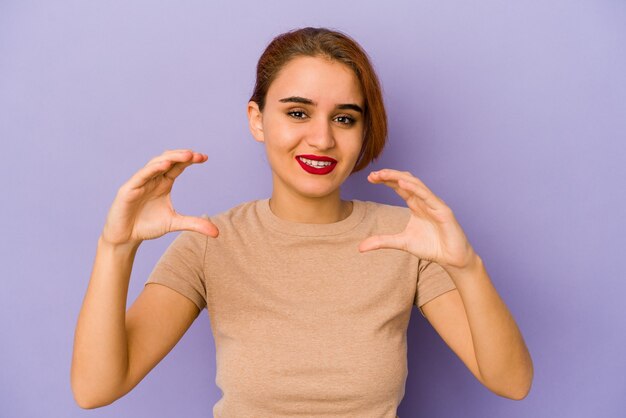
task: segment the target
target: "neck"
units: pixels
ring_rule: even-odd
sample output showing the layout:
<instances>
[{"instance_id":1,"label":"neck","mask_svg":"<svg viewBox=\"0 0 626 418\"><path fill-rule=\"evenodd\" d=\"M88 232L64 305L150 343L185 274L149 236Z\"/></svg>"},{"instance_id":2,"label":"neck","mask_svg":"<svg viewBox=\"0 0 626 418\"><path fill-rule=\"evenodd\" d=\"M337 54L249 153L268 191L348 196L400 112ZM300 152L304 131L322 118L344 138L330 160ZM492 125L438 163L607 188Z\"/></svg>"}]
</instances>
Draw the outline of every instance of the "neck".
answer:
<instances>
[{"instance_id":1,"label":"neck","mask_svg":"<svg viewBox=\"0 0 626 418\"><path fill-rule=\"evenodd\" d=\"M299 195L273 192L272 196L269 202L271 211L278 217L285 220L301 223L319 224L336 223L346 218L352 213L352 202L341 200L339 190L332 195L316 198L310 198Z\"/></svg>"}]
</instances>

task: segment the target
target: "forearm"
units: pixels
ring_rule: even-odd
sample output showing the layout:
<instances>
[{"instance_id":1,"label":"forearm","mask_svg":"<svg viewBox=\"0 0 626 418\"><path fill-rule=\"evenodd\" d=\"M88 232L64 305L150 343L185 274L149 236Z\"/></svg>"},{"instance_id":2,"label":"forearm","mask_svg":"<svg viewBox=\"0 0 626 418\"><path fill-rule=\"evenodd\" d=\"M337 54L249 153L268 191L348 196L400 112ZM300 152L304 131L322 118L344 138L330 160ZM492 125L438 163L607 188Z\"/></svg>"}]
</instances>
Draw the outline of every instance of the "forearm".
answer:
<instances>
[{"instance_id":1,"label":"forearm","mask_svg":"<svg viewBox=\"0 0 626 418\"><path fill-rule=\"evenodd\" d=\"M77 402L83 407L93 407L109 403L123 394L116 394L123 386L128 368L128 348L125 321L125 314L129 280L135 255L138 247L122 247L109 245L99 239L93 270L76 326L71 372L72 389Z\"/></svg>"},{"instance_id":2,"label":"forearm","mask_svg":"<svg viewBox=\"0 0 626 418\"><path fill-rule=\"evenodd\" d=\"M462 298L471 331L476 358L484 384L496 393L515 399L522 399L529 391L533 376L533 369L532 360L518 327L514 319L503 301L498 294L491 281L481 259L477 255L470 267L463 269L444 267L452 277Z\"/></svg>"}]
</instances>

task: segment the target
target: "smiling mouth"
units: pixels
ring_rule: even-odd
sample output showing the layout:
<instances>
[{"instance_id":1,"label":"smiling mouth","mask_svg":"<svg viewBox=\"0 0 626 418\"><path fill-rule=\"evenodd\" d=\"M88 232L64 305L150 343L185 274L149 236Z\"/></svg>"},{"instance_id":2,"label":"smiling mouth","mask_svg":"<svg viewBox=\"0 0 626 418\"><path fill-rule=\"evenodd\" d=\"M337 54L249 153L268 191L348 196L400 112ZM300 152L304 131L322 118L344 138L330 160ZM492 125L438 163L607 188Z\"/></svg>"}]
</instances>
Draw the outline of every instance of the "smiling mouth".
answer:
<instances>
[{"instance_id":1,"label":"smiling mouth","mask_svg":"<svg viewBox=\"0 0 626 418\"><path fill-rule=\"evenodd\" d=\"M335 167L338 161L332 158L323 156L307 155L297 155L296 159L302 168L308 173L313 174L321 175L330 173Z\"/></svg>"}]
</instances>

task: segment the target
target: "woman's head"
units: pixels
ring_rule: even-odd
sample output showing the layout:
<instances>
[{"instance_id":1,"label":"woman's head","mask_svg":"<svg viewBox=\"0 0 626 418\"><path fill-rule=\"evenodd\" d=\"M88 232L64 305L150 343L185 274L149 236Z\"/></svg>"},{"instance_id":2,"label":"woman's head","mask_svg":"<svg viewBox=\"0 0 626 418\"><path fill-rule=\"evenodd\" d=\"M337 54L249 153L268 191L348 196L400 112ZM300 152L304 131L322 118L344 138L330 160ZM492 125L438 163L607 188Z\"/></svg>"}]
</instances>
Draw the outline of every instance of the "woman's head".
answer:
<instances>
[{"instance_id":1,"label":"woman's head","mask_svg":"<svg viewBox=\"0 0 626 418\"><path fill-rule=\"evenodd\" d=\"M364 133L363 144L353 172L359 171L365 167L380 154L385 145L387 134L387 122L380 84L373 68L365 52L358 43L343 33L323 28L314 28L308 27L291 31L277 36L268 46L258 61L255 87L250 101L257 103L259 110L263 111L268 90L279 73L287 63L297 57L323 57L346 65L353 71L359 82L364 99Z\"/></svg>"}]
</instances>

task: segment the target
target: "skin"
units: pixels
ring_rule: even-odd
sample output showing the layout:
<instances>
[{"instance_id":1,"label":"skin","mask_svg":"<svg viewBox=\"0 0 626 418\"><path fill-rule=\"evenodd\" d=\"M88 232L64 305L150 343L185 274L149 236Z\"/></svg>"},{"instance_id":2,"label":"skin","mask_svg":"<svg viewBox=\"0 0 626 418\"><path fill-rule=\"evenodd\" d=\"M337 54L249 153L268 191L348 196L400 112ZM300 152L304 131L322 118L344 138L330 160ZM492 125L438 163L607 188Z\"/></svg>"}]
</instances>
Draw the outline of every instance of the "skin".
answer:
<instances>
[{"instance_id":1,"label":"skin","mask_svg":"<svg viewBox=\"0 0 626 418\"><path fill-rule=\"evenodd\" d=\"M206 219L178 214L171 204L171 190L175 180L189 165L205 163L207 155L187 150L168 150L151 160L120 187L108 214L104 228L99 238L92 272L76 326L70 376L71 386L76 403L82 408L91 409L110 404L130 391L164 358L180 339L199 314L198 308L191 300L164 286L156 284L147 285L126 312L126 303L130 275L136 253L143 240L158 238L168 232L187 230L199 232L215 238L219 230Z\"/></svg>"},{"instance_id":2,"label":"skin","mask_svg":"<svg viewBox=\"0 0 626 418\"><path fill-rule=\"evenodd\" d=\"M449 273L457 288L423 305L422 312L442 338L480 382L495 393L513 399L523 399L529 392L533 374L532 360L515 321L493 286L480 257L476 254L450 208L420 180L408 172L386 169L368 175L368 182L389 186L404 199L412 214L404 232L391 236L372 236L360 243L359 250L363 252L384 248L406 251L420 258L435 261ZM351 126L337 125L337 104L356 103L363 109L363 98L357 78L347 66L321 57L299 57L285 66L268 91L265 108L262 113L254 101L248 104L248 114L251 132L256 140L265 144L273 175L272 211L278 216L294 221L312 223L335 222L349 216L348 203L340 200L339 187L351 172L359 153L363 132L362 115L356 112L351 113L359 119ZM329 177L307 174L293 159L298 154L326 155L337 159L341 162ZM317 105L283 104L279 99L291 96L300 96L312 99ZM286 114L301 110L301 119L292 121Z\"/></svg>"},{"instance_id":3,"label":"skin","mask_svg":"<svg viewBox=\"0 0 626 418\"><path fill-rule=\"evenodd\" d=\"M434 261L447 271L457 288L441 295L422 306L422 313L446 343L483 385L498 395L520 401L529 393L533 377L533 363L522 336L511 314L493 286L481 258L475 252L457 221L451 209L422 182L410 173L386 169L370 173L367 180L375 184L383 184L395 190L405 201L411 212L410 219L404 231L394 235L369 237L358 246L362 252L386 248L406 251L420 258Z\"/></svg>"},{"instance_id":4,"label":"skin","mask_svg":"<svg viewBox=\"0 0 626 418\"><path fill-rule=\"evenodd\" d=\"M352 109L338 109L339 104L355 104L364 109L364 101L359 82L351 69L342 64L322 58L301 57L288 62L282 69L268 90L264 110L260 111L255 101L248 104L248 114L250 130L256 141L264 144L272 171L273 185L270 207L277 216L292 221L307 223L329 223L338 221L348 216L351 211L351 203L340 200L340 186L350 174L356 163L363 141L364 122L363 115ZM324 175L315 175L305 172L297 162L294 156L309 154L332 157L339 162L331 173ZM316 104L284 103L279 100L290 97L300 97L309 99Z\"/></svg>"},{"instance_id":5,"label":"skin","mask_svg":"<svg viewBox=\"0 0 626 418\"><path fill-rule=\"evenodd\" d=\"M77 405L87 409L108 405L132 390L172 349L198 316L199 310L193 302L175 291L158 284L147 284L131 307L126 310L129 279L136 252L144 240L157 238L169 232L188 230L216 238L219 233L215 225L203 218L181 215L174 210L171 200L171 189L177 177L189 166L206 162L207 155L185 149L167 151L151 160L120 187L109 212L99 240L92 272L76 327L71 370L71 385ZM263 113L253 101L248 104L249 127L255 140L264 144L272 170L273 186L270 208L278 216L287 220L310 223L330 223L345 219L352 212L352 203L340 199L340 187L356 163L363 139L363 115L353 109L339 109L337 105L352 104L365 108L359 82L350 69L342 64L322 58L301 57L293 60L284 67L270 87ZM513 399L523 399L529 391L533 374L532 362L517 325L493 286L480 258L474 251L449 207L412 174L386 168L369 174L368 181L390 187L402 197L411 211L411 217L404 231L392 236L372 236L360 243L359 250L364 252L387 248L410 252L418 257L438 262L450 275L458 287L421 306L422 312L438 333L480 382L496 394ZM323 176L306 173L294 159L299 154L329 155L339 161L334 171ZM284 103L280 99L295 96L309 98L316 104Z\"/></svg>"}]
</instances>

